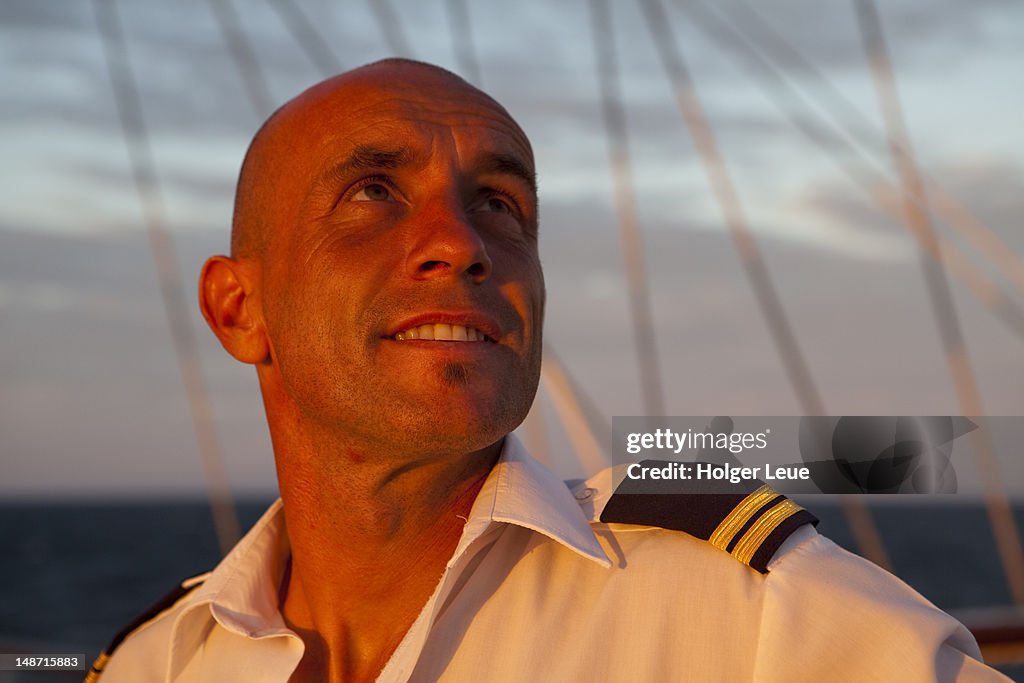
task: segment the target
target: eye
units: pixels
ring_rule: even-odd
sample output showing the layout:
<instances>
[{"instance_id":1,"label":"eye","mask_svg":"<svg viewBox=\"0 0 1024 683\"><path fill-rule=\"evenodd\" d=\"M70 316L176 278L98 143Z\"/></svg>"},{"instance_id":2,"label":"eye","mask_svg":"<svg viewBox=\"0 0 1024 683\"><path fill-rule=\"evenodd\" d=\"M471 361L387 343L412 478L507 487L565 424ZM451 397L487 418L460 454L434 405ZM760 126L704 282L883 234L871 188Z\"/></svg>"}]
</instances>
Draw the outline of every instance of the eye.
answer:
<instances>
[{"instance_id":1,"label":"eye","mask_svg":"<svg viewBox=\"0 0 1024 683\"><path fill-rule=\"evenodd\" d=\"M378 182L369 182L361 187L358 191L351 196L351 201L369 201L373 202L380 201L388 201L392 199L392 194L389 188L385 184Z\"/></svg>"},{"instance_id":2,"label":"eye","mask_svg":"<svg viewBox=\"0 0 1024 683\"><path fill-rule=\"evenodd\" d=\"M499 196L491 196L485 201L484 206L487 211L498 213L513 214L514 210L509 201L506 200Z\"/></svg>"},{"instance_id":3,"label":"eye","mask_svg":"<svg viewBox=\"0 0 1024 683\"><path fill-rule=\"evenodd\" d=\"M492 213L509 215L516 218L521 217L520 205L515 195L501 189L490 187L480 189L480 197L476 205L475 210L483 213Z\"/></svg>"}]
</instances>

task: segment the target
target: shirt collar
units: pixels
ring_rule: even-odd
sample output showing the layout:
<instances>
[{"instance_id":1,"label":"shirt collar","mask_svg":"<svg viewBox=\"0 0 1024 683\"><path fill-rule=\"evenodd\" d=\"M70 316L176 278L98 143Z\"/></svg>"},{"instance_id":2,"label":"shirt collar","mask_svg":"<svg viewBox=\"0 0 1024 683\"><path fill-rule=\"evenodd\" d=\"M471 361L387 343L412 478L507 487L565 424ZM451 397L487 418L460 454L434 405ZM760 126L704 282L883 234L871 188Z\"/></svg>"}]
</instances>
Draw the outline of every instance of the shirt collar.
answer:
<instances>
[{"instance_id":1,"label":"shirt collar","mask_svg":"<svg viewBox=\"0 0 1024 683\"><path fill-rule=\"evenodd\" d=\"M196 621L208 621L211 617L229 631L253 639L289 636L297 640L296 665L302 653L301 640L286 626L279 610L279 590L290 548L285 526L283 503L279 498L268 509L261 518L206 579L187 599L187 604L174 620L171 636L171 654L168 664L168 680L173 680L187 663L193 652L200 647L209 629L194 627Z\"/></svg>"},{"instance_id":2,"label":"shirt collar","mask_svg":"<svg viewBox=\"0 0 1024 683\"><path fill-rule=\"evenodd\" d=\"M278 499L195 592L187 598L187 604L176 618L172 634L171 678L186 663L188 654L200 645L192 634L205 634L205 629L181 628L185 622L211 615L223 628L252 639L286 636L297 637L285 624L279 610L279 589L290 550L282 501ZM577 501L562 480L530 456L515 434L508 434L498 461L486 480L473 505L460 542L448 567L453 566L475 540L497 523L514 524L541 533L576 553L607 568L611 566Z\"/></svg>"},{"instance_id":3,"label":"shirt collar","mask_svg":"<svg viewBox=\"0 0 1024 683\"><path fill-rule=\"evenodd\" d=\"M582 556L608 568L611 564L590 527L589 521L565 483L543 465L531 457L515 434L509 434L506 438L500 458L482 488L472 508L467 526L453 559L457 559L463 550L493 522L509 523L527 528L544 535Z\"/></svg>"}]
</instances>

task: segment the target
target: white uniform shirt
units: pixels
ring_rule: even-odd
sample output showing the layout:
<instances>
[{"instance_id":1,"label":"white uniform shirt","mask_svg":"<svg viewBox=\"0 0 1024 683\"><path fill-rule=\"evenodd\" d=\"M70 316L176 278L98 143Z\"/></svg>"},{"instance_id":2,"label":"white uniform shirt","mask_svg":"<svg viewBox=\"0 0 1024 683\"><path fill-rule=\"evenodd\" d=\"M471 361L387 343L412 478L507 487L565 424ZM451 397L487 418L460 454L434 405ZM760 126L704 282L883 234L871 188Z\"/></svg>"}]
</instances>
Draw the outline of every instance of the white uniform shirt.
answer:
<instances>
[{"instance_id":1,"label":"white uniform shirt","mask_svg":"<svg viewBox=\"0 0 1024 683\"><path fill-rule=\"evenodd\" d=\"M498 462L477 497L457 549L435 591L381 673L378 681L729 681L1009 681L983 664L971 633L895 577L838 547L806 525L790 536L761 575L709 543L677 531L596 521L612 490L608 471L571 491L526 452L511 434ZM130 635L107 662L101 683L172 681L177 683L286 682L305 651L301 639L286 626L279 611L279 588L289 550L281 501L277 502L212 573L195 579L203 584Z\"/></svg>"}]
</instances>

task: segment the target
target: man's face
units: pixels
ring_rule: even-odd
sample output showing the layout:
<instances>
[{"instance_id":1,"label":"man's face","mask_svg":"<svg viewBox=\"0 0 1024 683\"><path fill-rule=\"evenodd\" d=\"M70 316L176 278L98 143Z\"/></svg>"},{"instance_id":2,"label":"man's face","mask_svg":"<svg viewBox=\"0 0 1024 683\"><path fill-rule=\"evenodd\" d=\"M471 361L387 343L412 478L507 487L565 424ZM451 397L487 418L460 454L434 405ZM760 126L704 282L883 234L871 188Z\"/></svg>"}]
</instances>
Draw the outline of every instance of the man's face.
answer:
<instances>
[{"instance_id":1,"label":"man's face","mask_svg":"<svg viewBox=\"0 0 1024 683\"><path fill-rule=\"evenodd\" d=\"M370 66L336 86L326 84L300 97L282 119L287 139L272 185L274 211L263 264L263 311L275 370L287 395L305 418L343 431L348 438L371 447L425 451L477 450L492 444L522 421L532 402L539 376L544 286L537 245L537 211L532 152L524 135L503 110L482 94L432 70L404 69L398 74Z\"/></svg>"}]
</instances>

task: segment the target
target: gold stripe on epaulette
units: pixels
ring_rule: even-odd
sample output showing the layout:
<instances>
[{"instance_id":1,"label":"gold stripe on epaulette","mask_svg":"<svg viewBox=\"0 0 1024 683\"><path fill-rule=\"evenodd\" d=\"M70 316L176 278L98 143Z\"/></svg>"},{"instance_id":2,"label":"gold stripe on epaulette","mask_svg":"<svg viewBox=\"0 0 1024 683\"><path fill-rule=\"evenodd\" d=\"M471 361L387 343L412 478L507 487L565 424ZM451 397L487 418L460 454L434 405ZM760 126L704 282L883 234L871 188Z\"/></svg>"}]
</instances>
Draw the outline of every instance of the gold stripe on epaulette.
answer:
<instances>
[{"instance_id":1,"label":"gold stripe on epaulette","mask_svg":"<svg viewBox=\"0 0 1024 683\"><path fill-rule=\"evenodd\" d=\"M763 514L746 532L736 545L732 552L736 559L748 565L761 545L780 524L793 515L801 511L801 507L790 500L786 499Z\"/></svg>"},{"instance_id":2,"label":"gold stripe on epaulette","mask_svg":"<svg viewBox=\"0 0 1024 683\"><path fill-rule=\"evenodd\" d=\"M734 537L749 521L756 512L768 502L779 495L766 485L762 485L743 499L720 523L709 538L710 543L723 551L727 551L728 546Z\"/></svg>"},{"instance_id":3,"label":"gold stripe on epaulette","mask_svg":"<svg viewBox=\"0 0 1024 683\"><path fill-rule=\"evenodd\" d=\"M94 683L98 682L109 659L109 655L102 651L99 656L92 665L92 668L82 683Z\"/></svg>"}]
</instances>

